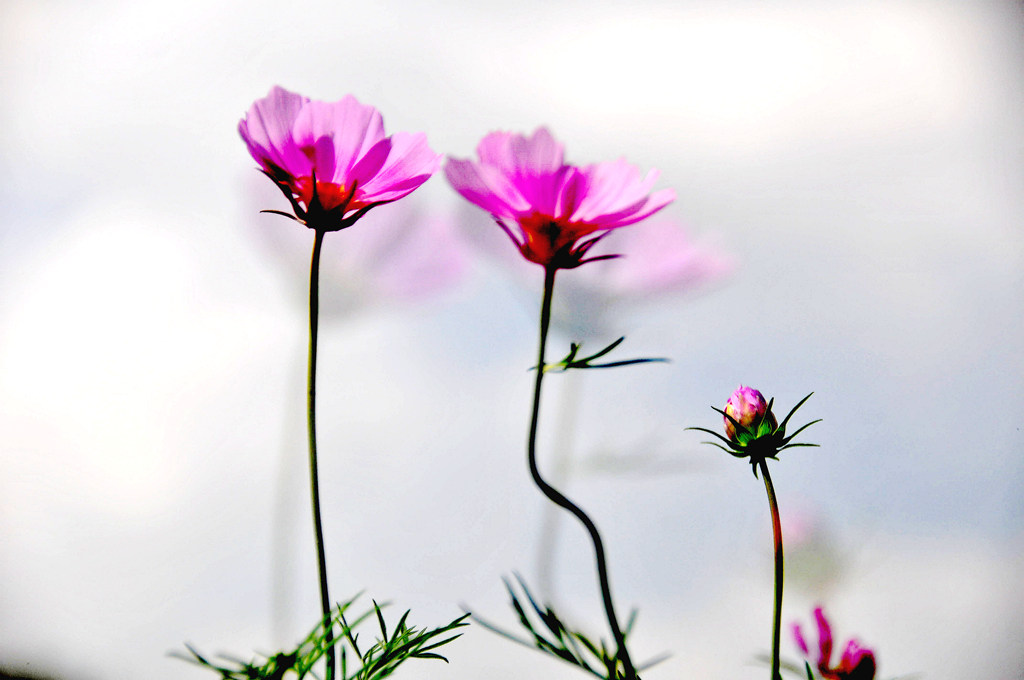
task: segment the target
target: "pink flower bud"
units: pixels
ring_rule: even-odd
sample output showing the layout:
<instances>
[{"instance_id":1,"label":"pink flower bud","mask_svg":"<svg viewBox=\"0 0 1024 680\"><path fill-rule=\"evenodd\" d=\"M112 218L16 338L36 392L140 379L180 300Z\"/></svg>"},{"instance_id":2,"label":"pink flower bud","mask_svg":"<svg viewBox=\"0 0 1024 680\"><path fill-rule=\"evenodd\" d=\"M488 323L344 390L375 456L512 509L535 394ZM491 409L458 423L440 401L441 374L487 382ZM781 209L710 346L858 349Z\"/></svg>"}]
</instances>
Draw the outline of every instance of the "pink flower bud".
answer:
<instances>
[{"instance_id":1,"label":"pink flower bud","mask_svg":"<svg viewBox=\"0 0 1024 680\"><path fill-rule=\"evenodd\" d=\"M757 425L768 409L768 405L762 394L756 389L740 385L731 396L724 407L724 412L738 423L744 427L750 428ZM725 425L726 434L731 441L737 441L737 435L736 428L730 418L723 418ZM766 423L770 424L773 430L778 425L775 416L769 412ZM762 433L754 432L755 437Z\"/></svg>"}]
</instances>

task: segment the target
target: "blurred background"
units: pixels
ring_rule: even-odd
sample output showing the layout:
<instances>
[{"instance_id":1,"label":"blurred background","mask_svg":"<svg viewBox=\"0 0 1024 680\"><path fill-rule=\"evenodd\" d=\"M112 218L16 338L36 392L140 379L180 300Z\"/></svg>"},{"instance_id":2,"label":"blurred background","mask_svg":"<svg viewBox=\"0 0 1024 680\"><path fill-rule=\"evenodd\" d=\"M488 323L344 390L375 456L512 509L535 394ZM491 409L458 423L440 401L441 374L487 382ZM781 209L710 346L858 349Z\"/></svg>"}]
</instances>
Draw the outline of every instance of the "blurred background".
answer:
<instances>
[{"instance_id":1,"label":"blurred background","mask_svg":"<svg viewBox=\"0 0 1024 680\"><path fill-rule=\"evenodd\" d=\"M626 157L679 195L665 211L681 253L657 285L642 277L644 247L622 245L627 269L561 274L553 359L579 339L595 349L625 334L619 357L665 356L671 363L550 377L545 388L540 463L603 527L619 610L640 607L633 652L639 659L673 653L644 678L762 678L768 672L755 655L770 651L771 543L765 492L747 466L706 445L687 426L719 427L718 407L741 381L772 395L783 412L813 390L798 420L824 419L806 433L821 449L793 449L772 465L789 549L784 620L809 622L814 603L824 604L841 641L853 636L876 651L883 679L918 672L931 679L1024 677L1024 328L1024 10L1019 2L443 2L82 2L5 0L0 8L0 664L7 672L85 680L213 677L166 654L188 642L207 652L272 652L297 642L319 617L304 433L305 295L311 232L259 209L282 207L283 199L255 167L236 131L238 119L275 84L329 102L351 93L382 111L388 131L425 131L435 151L468 158L487 131L550 128L577 164ZM363 589L423 626L448 622L464 602L489 620L515 627L500 578L516 569L574 625L607 638L587 537L575 522L551 513L528 478L525 448L541 271L522 264L487 216L461 202L440 174L404 200L325 240L319 388L321 480L332 596L341 600ZM580 678L579 671L475 627L447 650L451 663L413 662L399 673L408 678ZM784 656L799 658L785 635Z\"/></svg>"}]
</instances>

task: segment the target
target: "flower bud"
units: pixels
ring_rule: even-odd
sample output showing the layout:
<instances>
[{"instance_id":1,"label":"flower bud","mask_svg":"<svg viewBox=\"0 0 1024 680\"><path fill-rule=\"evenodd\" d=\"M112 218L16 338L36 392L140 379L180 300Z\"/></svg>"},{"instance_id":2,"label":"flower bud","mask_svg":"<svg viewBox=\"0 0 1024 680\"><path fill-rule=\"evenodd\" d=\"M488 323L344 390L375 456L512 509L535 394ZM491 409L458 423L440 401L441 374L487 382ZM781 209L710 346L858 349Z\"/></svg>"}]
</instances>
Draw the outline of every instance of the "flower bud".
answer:
<instances>
[{"instance_id":1,"label":"flower bud","mask_svg":"<svg viewBox=\"0 0 1024 680\"><path fill-rule=\"evenodd\" d=\"M768 409L768 405L762 394L756 389L740 385L731 396L724 407L724 412L742 426L749 428L759 423ZM736 428L729 418L723 418L727 436L732 441L737 441L737 435ZM765 422L770 425L773 430L778 426L775 416L769 411ZM754 435L758 436L763 433L754 431Z\"/></svg>"}]
</instances>

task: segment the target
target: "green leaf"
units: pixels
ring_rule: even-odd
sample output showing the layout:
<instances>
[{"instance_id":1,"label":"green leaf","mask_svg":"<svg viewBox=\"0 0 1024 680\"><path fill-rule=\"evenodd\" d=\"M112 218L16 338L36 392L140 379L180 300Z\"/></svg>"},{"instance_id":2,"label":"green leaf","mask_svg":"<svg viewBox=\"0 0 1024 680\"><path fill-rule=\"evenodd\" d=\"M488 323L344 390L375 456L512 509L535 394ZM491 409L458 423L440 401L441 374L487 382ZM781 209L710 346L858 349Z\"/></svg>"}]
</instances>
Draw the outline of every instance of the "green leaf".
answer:
<instances>
[{"instance_id":1,"label":"green leaf","mask_svg":"<svg viewBox=\"0 0 1024 680\"><path fill-rule=\"evenodd\" d=\"M811 392L796 404L791 410L780 424L778 429L781 433L785 434L785 428L792 416L815 392Z\"/></svg>"},{"instance_id":2,"label":"green leaf","mask_svg":"<svg viewBox=\"0 0 1024 680\"><path fill-rule=\"evenodd\" d=\"M689 427L685 430L691 430L700 431L709 434L716 437L722 441L729 446L733 446L733 442L724 436L719 433L706 428L698 427Z\"/></svg>"},{"instance_id":3,"label":"green leaf","mask_svg":"<svg viewBox=\"0 0 1024 680\"><path fill-rule=\"evenodd\" d=\"M387 630L381 610L376 601L372 600L381 631L382 638L385 643L388 641Z\"/></svg>"},{"instance_id":4,"label":"green leaf","mask_svg":"<svg viewBox=\"0 0 1024 680\"><path fill-rule=\"evenodd\" d=\"M646 670L672 657L671 653L663 653L635 667L638 672Z\"/></svg>"},{"instance_id":5,"label":"green leaf","mask_svg":"<svg viewBox=\"0 0 1024 680\"><path fill-rule=\"evenodd\" d=\"M625 340L625 336L623 336L611 343L603 349L596 353L586 358L585 361L596 359L606 355L619 345Z\"/></svg>"},{"instance_id":6,"label":"green leaf","mask_svg":"<svg viewBox=\"0 0 1024 680\"><path fill-rule=\"evenodd\" d=\"M608 354L617 347L625 340L625 335L592 355L581 357L577 356L583 344L571 343L569 354L557 363L545 365L544 370L546 371L559 368L563 371L574 369L586 369L609 368L643 363L660 362L668 362L666 358L642 358L595 364L593 361Z\"/></svg>"},{"instance_id":7,"label":"green leaf","mask_svg":"<svg viewBox=\"0 0 1024 680\"><path fill-rule=\"evenodd\" d=\"M632 608L625 627L622 631L621 630L624 640L630 634L637 618L639 611L636 607Z\"/></svg>"},{"instance_id":8,"label":"green leaf","mask_svg":"<svg viewBox=\"0 0 1024 680\"><path fill-rule=\"evenodd\" d=\"M669 363L669 359L665 358L641 358L639 359L626 360L599 364L573 365L569 368L589 369L611 368L637 364L658 362L661 363Z\"/></svg>"},{"instance_id":9,"label":"green leaf","mask_svg":"<svg viewBox=\"0 0 1024 680\"><path fill-rule=\"evenodd\" d=\"M814 447L815 449L819 448L821 444L815 443L804 443L798 442L796 443L788 443L778 449L780 451L787 449L792 449L796 447Z\"/></svg>"},{"instance_id":10,"label":"green leaf","mask_svg":"<svg viewBox=\"0 0 1024 680\"><path fill-rule=\"evenodd\" d=\"M515 577L534 610L545 625L559 640L563 637L565 627L549 607L544 610L537 604L522 578L518 573L514 573Z\"/></svg>"},{"instance_id":11,"label":"green leaf","mask_svg":"<svg viewBox=\"0 0 1024 680\"><path fill-rule=\"evenodd\" d=\"M541 606L533 597L525 581L518 573L514 575L531 607L527 610L508 578L502 578L510 595L511 603L522 625L533 638L533 644L473 614L472 619L490 630L519 644L531 647L575 666L605 680L619 680L623 674L617 670L621 665L617 656L611 654L602 640L599 646L580 633L567 628L550 606ZM553 637L549 639L536 628L530 618L530 610L542 620ZM595 668L590 659L591 655L601 664ZM626 627L633 626L632 621ZM598 670L603 665L604 671Z\"/></svg>"},{"instance_id":12,"label":"green leaf","mask_svg":"<svg viewBox=\"0 0 1024 680\"><path fill-rule=\"evenodd\" d=\"M795 437L800 433L812 425L817 423L822 422L822 419L818 419L808 423L804 425L799 428L789 436L784 439L782 443L787 444Z\"/></svg>"}]
</instances>

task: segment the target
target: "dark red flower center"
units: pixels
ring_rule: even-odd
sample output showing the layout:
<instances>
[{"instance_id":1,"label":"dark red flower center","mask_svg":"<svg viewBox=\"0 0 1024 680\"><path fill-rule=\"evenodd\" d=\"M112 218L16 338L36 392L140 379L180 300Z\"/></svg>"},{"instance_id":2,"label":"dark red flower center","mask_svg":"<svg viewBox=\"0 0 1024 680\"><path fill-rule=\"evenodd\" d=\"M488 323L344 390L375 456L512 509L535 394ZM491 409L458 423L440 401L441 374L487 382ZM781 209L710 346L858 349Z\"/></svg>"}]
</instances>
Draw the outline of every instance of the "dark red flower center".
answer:
<instances>
[{"instance_id":1,"label":"dark red flower center","mask_svg":"<svg viewBox=\"0 0 1024 680\"><path fill-rule=\"evenodd\" d=\"M316 180L316 196L321 206L326 212L344 204L349 197L350 189L343 185L325 181ZM313 197L313 183L311 177L297 177L290 182L293 192L297 198L308 210ZM354 196L344 209L346 212L359 209L366 205Z\"/></svg>"},{"instance_id":2,"label":"dark red flower center","mask_svg":"<svg viewBox=\"0 0 1024 680\"><path fill-rule=\"evenodd\" d=\"M559 255L568 256L577 240L595 230L593 226L583 223L561 223L549 216L535 213L527 217L518 219L518 223L524 235L524 243L519 247L524 256L531 261L547 266Z\"/></svg>"}]
</instances>

